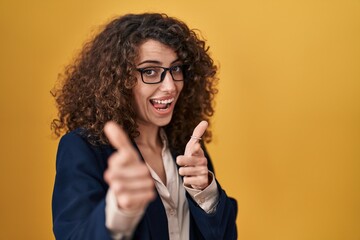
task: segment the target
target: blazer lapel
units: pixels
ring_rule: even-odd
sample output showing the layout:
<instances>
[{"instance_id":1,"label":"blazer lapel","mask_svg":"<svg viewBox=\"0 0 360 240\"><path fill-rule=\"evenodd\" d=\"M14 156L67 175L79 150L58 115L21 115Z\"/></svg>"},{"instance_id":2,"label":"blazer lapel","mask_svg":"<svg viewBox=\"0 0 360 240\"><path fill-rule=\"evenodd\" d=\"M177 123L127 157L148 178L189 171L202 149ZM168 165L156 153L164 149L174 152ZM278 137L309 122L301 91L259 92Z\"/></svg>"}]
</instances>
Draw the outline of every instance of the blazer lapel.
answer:
<instances>
[{"instance_id":1,"label":"blazer lapel","mask_svg":"<svg viewBox=\"0 0 360 240\"><path fill-rule=\"evenodd\" d=\"M151 234L151 239L158 240L168 240L169 238L168 227L167 218L164 206L162 202L159 194L156 189L156 195L157 193L156 199L152 202L150 203L146 211L145 217L146 225L149 226L149 230ZM141 159L141 160L145 162L143 157L138 147L134 141L133 140L133 144L135 148L138 152Z\"/></svg>"},{"instance_id":2,"label":"blazer lapel","mask_svg":"<svg viewBox=\"0 0 360 240\"><path fill-rule=\"evenodd\" d=\"M169 239L168 226L166 213L160 197L158 193L156 198L155 201L154 201L150 203L146 212L146 221L150 231L151 235L151 239L162 240L167 240Z\"/></svg>"}]
</instances>

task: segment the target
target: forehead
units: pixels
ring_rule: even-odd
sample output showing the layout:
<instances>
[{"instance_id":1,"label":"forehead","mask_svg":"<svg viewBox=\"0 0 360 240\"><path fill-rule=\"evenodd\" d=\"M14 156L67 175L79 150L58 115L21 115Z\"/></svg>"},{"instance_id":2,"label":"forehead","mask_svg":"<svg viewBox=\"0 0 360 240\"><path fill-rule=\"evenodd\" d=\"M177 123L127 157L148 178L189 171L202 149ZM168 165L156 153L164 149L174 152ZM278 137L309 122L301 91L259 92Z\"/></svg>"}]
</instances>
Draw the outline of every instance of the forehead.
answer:
<instances>
[{"instance_id":1,"label":"forehead","mask_svg":"<svg viewBox=\"0 0 360 240\"><path fill-rule=\"evenodd\" d=\"M144 42L139 46L138 51L138 59L137 64L141 63L145 61L152 61L162 63L170 63L178 59L178 57L175 51L170 47L160 42L155 40L149 39Z\"/></svg>"}]
</instances>

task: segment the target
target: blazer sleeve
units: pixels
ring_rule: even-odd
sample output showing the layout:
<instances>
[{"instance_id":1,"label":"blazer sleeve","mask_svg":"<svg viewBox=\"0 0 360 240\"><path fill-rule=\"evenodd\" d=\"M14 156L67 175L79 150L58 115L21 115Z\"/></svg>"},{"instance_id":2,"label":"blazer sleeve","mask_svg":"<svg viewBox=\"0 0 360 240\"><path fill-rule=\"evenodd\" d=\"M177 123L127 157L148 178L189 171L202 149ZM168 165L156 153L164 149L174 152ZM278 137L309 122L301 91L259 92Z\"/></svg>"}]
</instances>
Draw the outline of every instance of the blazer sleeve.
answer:
<instances>
[{"instance_id":1,"label":"blazer sleeve","mask_svg":"<svg viewBox=\"0 0 360 240\"><path fill-rule=\"evenodd\" d=\"M215 213L208 214L194 201L187 192L187 197L192 220L197 227L196 231L199 231L201 235L201 238L208 240L218 240L220 239L233 240L237 239L236 217L237 215L237 204L236 200L232 198L227 196L226 192L222 188L217 180L217 185L219 193L219 200L216 209ZM208 166L209 170L214 172L213 166L210 158L205 148L203 148L206 156L208 160Z\"/></svg>"},{"instance_id":2,"label":"blazer sleeve","mask_svg":"<svg viewBox=\"0 0 360 240\"><path fill-rule=\"evenodd\" d=\"M100 152L95 150L86 140L76 133L72 132L63 136L59 144L56 163L56 174L52 201L53 219L53 229L56 239L61 240L75 240L79 239L96 240L100 239L105 240L111 240L110 233L105 226L105 198L108 187L103 179L103 173L106 168L106 158Z\"/></svg>"}]
</instances>

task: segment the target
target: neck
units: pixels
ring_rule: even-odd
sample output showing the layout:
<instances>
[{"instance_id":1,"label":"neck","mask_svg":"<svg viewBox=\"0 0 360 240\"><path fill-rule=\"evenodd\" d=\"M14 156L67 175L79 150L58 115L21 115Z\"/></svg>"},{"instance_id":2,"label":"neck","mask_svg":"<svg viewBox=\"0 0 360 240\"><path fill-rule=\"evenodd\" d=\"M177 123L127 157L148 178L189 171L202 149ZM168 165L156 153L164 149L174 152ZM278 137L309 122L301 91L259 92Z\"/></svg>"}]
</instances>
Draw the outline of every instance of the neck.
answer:
<instances>
[{"instance_id":1,"label":"neck","mask_svg":"<svg viewBox=\"0 0 360 240\"><path fill-rule=\"evenodd\" d=\"M146 125L138 124L138 130L140 134L139 136L134 139L134 140L139 147L146 147L155 148L161 145L161 140L159 134L159 127L157 126L150 126Z\"/></svg>"}]
</instances>

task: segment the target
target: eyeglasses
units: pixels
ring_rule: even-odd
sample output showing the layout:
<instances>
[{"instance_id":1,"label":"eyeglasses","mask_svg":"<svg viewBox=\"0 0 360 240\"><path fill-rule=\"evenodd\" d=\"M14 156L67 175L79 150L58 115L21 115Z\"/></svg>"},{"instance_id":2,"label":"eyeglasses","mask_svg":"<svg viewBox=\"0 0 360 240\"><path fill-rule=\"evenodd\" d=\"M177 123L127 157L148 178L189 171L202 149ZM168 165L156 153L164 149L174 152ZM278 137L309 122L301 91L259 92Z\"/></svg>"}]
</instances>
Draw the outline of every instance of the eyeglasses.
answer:
<instances>
[{"instance_id":1,"label":"eyeglasses","mask_svg":"<svg viewBox=\"0 0 360 240\"><path fill-rule=\"evenodd\" d=\"M183 81L184 79L184 72L185 66L183 65L177 65L169 68L163 67L153 67L137 68L136 70L140 72L141 74L142 81L147 84L155 84L159 83L163 81L166 75L167 71L169 71L171 76L174 81Z\"/></svg>"}]
</instances>

